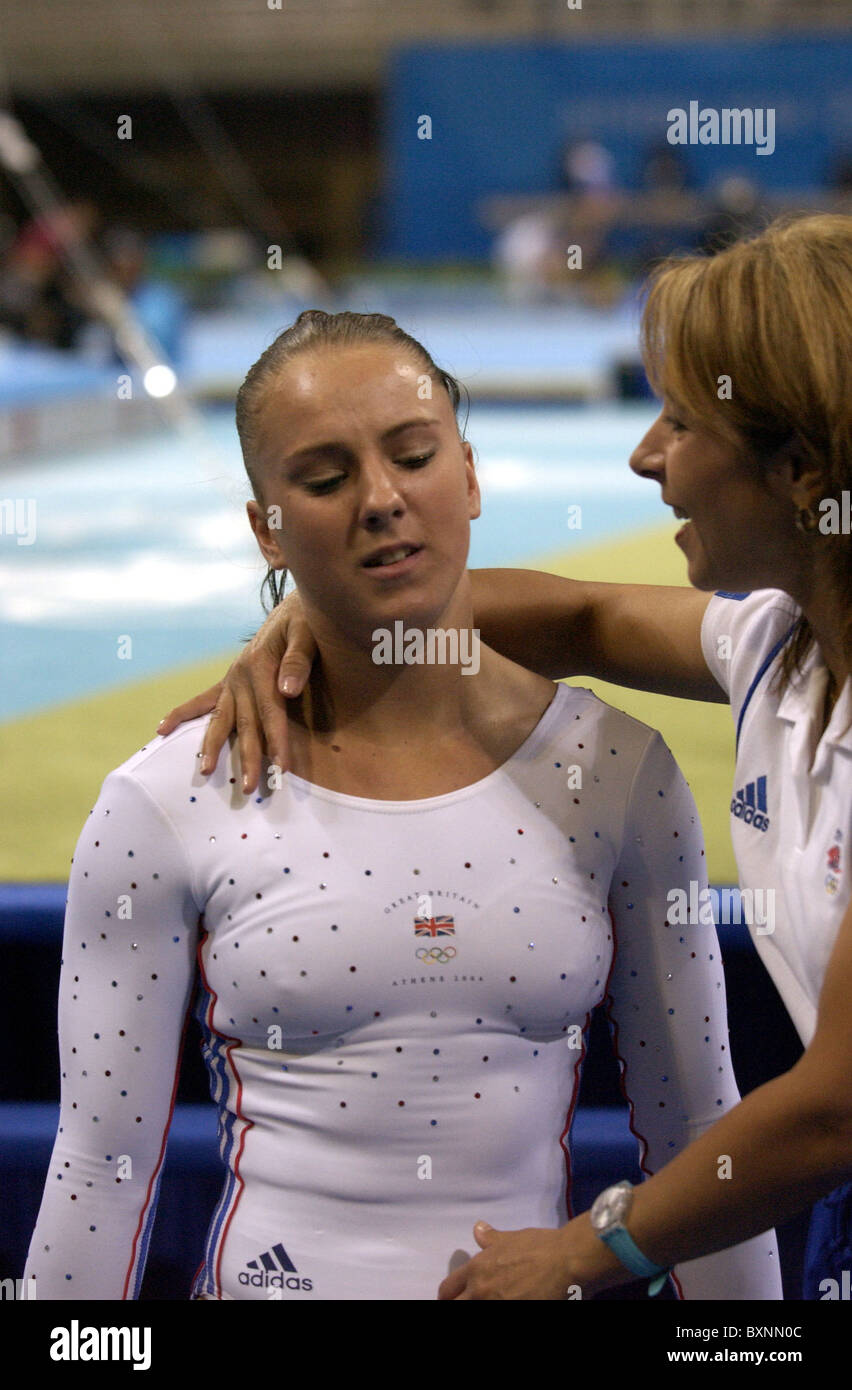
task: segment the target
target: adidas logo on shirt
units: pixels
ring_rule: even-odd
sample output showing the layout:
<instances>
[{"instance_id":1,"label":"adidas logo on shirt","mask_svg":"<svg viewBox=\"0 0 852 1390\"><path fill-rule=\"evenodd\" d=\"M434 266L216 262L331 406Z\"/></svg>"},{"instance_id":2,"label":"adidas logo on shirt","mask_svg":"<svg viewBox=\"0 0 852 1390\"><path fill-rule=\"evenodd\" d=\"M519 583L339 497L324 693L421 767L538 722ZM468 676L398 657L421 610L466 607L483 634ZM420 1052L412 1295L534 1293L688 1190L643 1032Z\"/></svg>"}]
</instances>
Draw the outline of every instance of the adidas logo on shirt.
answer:
<instances>
[{"instance_id":1,"label":"adidas logo on shirt","mask_svg":"<svg viewBox=\"0 0 852 1390\"><path fill-rule=\"evenodd\" d=\"M311 1291L314 1286L310 1278L299 1277L295 1266L281 1243L277 1243L272 1249L261 1254L257 1259L247 1262L246 1269L240 1272L238 1277L241 1284L261 1288L272 1288Z\"/></svg>"},{"instance_id":2,"label":"adidas logo on shirt","mask_svg":"<svg viewBox=\"0 0 852 1390\"><path fill-rule=\"evenodd\" d=\"M742 789L736 791L731 803L731 812L736 817L764 832L769 829L770 820L767 814L767 796L766 791L767 777L764 775L751 782L746 783Z\"/></svg>"}]
</instances>

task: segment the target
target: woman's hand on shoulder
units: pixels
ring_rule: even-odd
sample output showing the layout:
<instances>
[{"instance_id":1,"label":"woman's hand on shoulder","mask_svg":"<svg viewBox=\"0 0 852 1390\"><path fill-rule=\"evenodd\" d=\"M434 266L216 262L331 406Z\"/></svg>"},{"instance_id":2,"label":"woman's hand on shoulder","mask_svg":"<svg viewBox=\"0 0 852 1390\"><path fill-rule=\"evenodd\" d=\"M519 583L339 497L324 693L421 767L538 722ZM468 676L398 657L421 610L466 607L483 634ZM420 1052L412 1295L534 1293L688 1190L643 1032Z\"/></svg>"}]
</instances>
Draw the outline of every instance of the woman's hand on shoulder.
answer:
<instances>
[{"instance_id":1,"label":"woman's hand on shoulder","mask_svg":"<svg viewBox=\"0 0 852 1390\"><path fill-rule=\"evenodd\" d=\"M243 790L248 793L257 787L264 750L275 766L285 771L288 764L287 712L281 696L292 698L302 694L317 650L297 592L293 591L273 611L231 666L222 681L170 711L156 731L165 737L182 723L213 711L202 745L201 771L208 774L215 768L220 752L235 727L237 731Z\"/></svg>"}]
</instances>

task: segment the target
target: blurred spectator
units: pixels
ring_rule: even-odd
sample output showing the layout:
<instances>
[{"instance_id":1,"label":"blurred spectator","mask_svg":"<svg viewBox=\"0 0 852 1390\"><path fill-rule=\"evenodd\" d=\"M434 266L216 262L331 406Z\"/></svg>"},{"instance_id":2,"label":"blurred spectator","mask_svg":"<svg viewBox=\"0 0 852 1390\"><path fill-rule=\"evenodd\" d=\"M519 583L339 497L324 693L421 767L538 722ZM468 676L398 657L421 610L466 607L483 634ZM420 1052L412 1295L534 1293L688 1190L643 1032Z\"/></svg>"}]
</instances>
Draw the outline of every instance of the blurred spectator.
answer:
<instances>
[{"instance_id":1,"label":"blurred spectator","mask_svg":"<svg viewBox=\"0 0 852 1390\"><path fill-rule=\"evenodd\" d=\"M605 270L612 260L610 242L613 217L621 201L617 186L614 157L605 146L593 139L567 144L563 152L562 167L563 182L569 194L575 195L576 204L566 228L567 242L581 246L584 277ZM611 292L607 287L605 298Z\"/></svg>"},{"instance_id":2,"label":"blurred spectator","mask_svg":"<svg viewBox=\"0 0 852 1390\"><path fill-rule=\"evenodd\" d=\"M125 227L110 227L102 236L100 245L108 278L124 295L141 327L162 349L170 364L180 363L186 318L186 307L182 295L170 284L148 274L149 253L145 239L135 230ZM116 348L112 331L104 323L93 320L80 336L80 348L91 358L121 363L123 358Z\"/></svg>"},{"instance_id":3,"label":"blurred spectator","mask_svg":"<svg viewBox=\"0 0 852 1390\"><path fill-rule=\"evenodd\" d=\"M70 348L87 317L65 263L69 250L82 243L92 234L99 217L98 209L88 201L74 201L56 208L51 213L28 221L14 238L6 251L0 271L0 323L17 335L63 349Z\"/></svg>"},{"instance_id":4,"label":"blurred spectator","mask_svg":"<svg viewBox=\"0 0 852 1390\"><path fill-rule=\"evenodd\" d=\"M496 267L503 277L508 296L518 302L549 299L562 278L565 260L564 239L559 236L558 224L550 213L533 211L521 215L510 222L496 238L493 251L493 258Z\"/></svg>"},{"instance_id":5,"label":"blurred spectator","mask_svg":"<svg viewBox=\"0 0 852 1390\"><path fill-rule=\"evenodd\" d=\"M128 228L110 228L103 237L103 248L107 267L117 285L124 293L144 330L160 344L172 365L180 361L186 313L184 300L177 290L165 281L155 278L148 273L148 248L141 235Z\"/></svg>"},{"instance_id":6,"label":"blurred spectator","mask_svg":"<svg viewBox=\"0 0 852 1390\"><path fill-rule=\"evenodd\" d=\"M587 139L566 143L560 158L559 178L569 198L545 203L512 219L495 240L492 260L502 274L509 296L517 300L545 300L579 295L594 302L608 303L620 293L620 279L607 262L607 243L613 219L622 198L616 187L614 157L604 145Z\"/></svg>"},{"instance_id":7,"label":"blurred spectator","mask_svg":"<svg viewBox=\"0 0 852 1390\"><path fill-rule=\"evenodd\" d=\"M649 193L680 193L686 191L691 182L687 163L680 149L665 142L652 146L646 157L642 173L642 185Z\"/></svg>"},{"instance_id":8,"label":"blurred spectator","mask_svg":"<svg viewBox=\"0 0 852 1390\"><path fill-rule=\"evenodd\" d=\"M563 150L561 166L562 184L568 192L579 194L598 194L614 190L616 185L614 159L610 152L600 143L590 140L569 142Z\"/></svg>"},{"instance_id":9,"label":"blurred spectator","mask_svg":"<svg viewBox=\"0 0 852 1390\"><path fill-rule=\"evenodd\" d=\"M704 251L711 253L721 250L740 238L761 231L766 224L767 216L759 188L753 181L743 176L733 176L725 179L711 191L711 210L701 232L701 246Z\"/></svg>"},{"instance_id":10,"label":"blurred spectator","mask_svg":"<svg viewBox=\"0 0 852 1390\"><path fill-rule=\"evenodd\" d=\"M689 197L692 180L687 161L682 151L665 142L652 145L647 151L641 173L642 188L654 205L653 220L636 235L636 249L629 259L632 272L637 278L643 278L657 261L678 250L696 250L695 229L683 207Z\"/></svg>"}]
</instances>

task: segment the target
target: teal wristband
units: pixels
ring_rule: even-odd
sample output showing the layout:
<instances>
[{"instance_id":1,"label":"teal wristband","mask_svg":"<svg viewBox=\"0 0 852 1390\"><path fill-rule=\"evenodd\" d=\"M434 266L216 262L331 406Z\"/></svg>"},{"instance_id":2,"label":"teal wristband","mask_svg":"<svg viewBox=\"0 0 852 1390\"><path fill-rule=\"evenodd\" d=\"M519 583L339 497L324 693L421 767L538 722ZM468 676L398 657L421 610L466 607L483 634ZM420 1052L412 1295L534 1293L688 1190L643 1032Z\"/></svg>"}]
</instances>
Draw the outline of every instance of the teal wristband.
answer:
<instances>
[{"instance_id":1,"label":"teal wristband","mask_svg":"<svg viewBox=\"0 0 852 1390\"><path fill-rule=\"evenodd\" d=\"M670 1272L667 1268L659 1266L645 1257L624 1227L620 1227L600 1235L602 1239L626 1268L640 1278L649 1278L653 1280L648 1289L648 1297L654 1296L663 1288Z\"/></svg>"}]
</instances>

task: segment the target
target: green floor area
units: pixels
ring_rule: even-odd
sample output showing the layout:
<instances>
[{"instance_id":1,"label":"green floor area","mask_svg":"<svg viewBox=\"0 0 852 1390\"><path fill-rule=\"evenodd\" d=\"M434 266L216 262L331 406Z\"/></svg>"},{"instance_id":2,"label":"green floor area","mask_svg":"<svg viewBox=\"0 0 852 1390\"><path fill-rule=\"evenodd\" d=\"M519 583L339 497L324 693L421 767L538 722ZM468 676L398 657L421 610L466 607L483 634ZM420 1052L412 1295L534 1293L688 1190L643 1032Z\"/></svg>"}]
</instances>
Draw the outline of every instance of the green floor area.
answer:
<instances>
[{"instance_id":1,"label":"green floor area","mask_svg":"<svg viewBox=\"0 0 852 1390\"><path fill-rule=\"evenodd\" d=\"M230 656L225 652L221 660L186 666L122 689L70 702L40 714L0 724L0 751L4 824L0 857L0 878L15 881L65 880L78 835L106 774L153 736L160 718L177 704L214 683L225 671ZM580 679L572 683L590 686L603 699L661 731L690 784L704 826L709 876L715 882L737 882L728 828L734 752L733 724L728 707L673 699ZM684 584L684 559L672 542L672 527L664 527L607 544L537 557L533 567L576 577L609 581Z\"/></svg>"}]
</instances>

